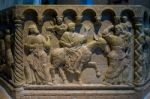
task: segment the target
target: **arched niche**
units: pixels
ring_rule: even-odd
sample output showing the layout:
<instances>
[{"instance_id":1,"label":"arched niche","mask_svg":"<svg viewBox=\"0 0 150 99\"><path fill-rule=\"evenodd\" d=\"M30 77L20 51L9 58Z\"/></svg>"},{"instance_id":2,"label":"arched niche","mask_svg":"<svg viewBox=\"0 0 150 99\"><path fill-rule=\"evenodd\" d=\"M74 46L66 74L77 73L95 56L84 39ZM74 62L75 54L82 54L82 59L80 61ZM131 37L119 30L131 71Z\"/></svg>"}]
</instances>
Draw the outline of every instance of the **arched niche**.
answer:
<instances>
[{"instance_id":1,"label":"arched niche","mask_svg":"<svg viewBox=\"0 0 150 99\"><path fill-rule=\"evenodd\" d=\"M129 9L126 9L122 11L120 16L122 16L120 17L126 16L131 23L133 23L133 20L135 15L133 11Z\"/></svg>"},{"instance_id":2,"label":"arched niche","mask_svg":"<svg viewBox=\"0 0 150 99\"><path fill-rule=\"evenodd\" d=\"M76 11L75 11L72 9L68 9L63 12L64 20L66 23L67 23L71 21L75 22L76 21L76 17L77 15Z\"/></svg>"},{"instance_id":3,"label":"arched niche","mask_svg":"<svg viewBox=\"0 0 150 99\"><path fill-rule=\"evenodd\" d=\"M24 24L24 29L23 30L24 34L24 38L26 38L29 34L29 26L34 25L36 25L38 28L37 23L37 19L38 15L36 11L33 9L28 9L23 12L24 20L25 21Z\"/></svg>"},{"instance_id":4,"label":"arched niche","mask_svg":"<svg viewBox=\"0 0 150 99\"><path fill-rule=\"evenodd\" d=\"M92 22L95 22L96 21L95 16L96 18L96 12L94 10L90 9L87 9L82 12L82 17L83 15L82 21L88 20Z\"/></svg>"},{"instance_id":5,"label":"arched niche","mask_svg":"<svg viewBox=\"0 0 150 99\"><path fill-rule=\"evenodd\" d=\"M48 9L44 11L43 14L43 21L52 20L54 21L55 17L56 19L57 13L54 9Z\"/></svg>"},{"instance_id":6,"label":"arched niche","mask_svg":"<svg viewBox=\"0 0 150 99\"><path fill-rule=\"evenodd\" d=\"M104 9L106 10L103 10L101 15L102 17L101 16L101 21L106 21L107 20L111 22L112 24L114 19L115 13L113 10L109 9Z\"/></svg>"},{"instance_id":7,"label":"arched niche","mask_svg":"<svg viewBox=\"0 0 150 99\"><path fill-rule=\"evenodd\" d=\"M32 9L28 9L24 11L23 14L25 21L30 20L35 21L33 22L37 22L37 19L38 15L36 11Z\"/></svg>"},{"instance_id":8,"label":"arched niche","mask_svg":"<svg viewBox=\"0 0 150 99\"><path fill-rule=\"evenodd\" d=\"M149 24L149 21L148 14L145 10L143 17L143 21L144 27L146 27L147 28Z\"/></svg>"}]
</instances>

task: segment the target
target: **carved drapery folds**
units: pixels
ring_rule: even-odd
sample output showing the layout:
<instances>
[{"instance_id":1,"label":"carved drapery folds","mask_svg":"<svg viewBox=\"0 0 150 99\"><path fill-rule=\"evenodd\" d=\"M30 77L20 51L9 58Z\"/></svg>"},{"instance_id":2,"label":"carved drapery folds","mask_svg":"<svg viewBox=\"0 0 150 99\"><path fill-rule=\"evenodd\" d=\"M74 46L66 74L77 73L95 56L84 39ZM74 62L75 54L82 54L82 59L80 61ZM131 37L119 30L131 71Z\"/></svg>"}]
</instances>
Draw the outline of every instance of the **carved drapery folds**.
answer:
<instances>
[{"instance_id":1,"label":"carved drapery folds","mask_svg":"<svg viewBox=\"0 0 150 99\"><path fill-rule=\"evenodd\" d=\"M14 15L16 14L17 18L15 16L14 25L14 30L11 26L9 27L13 35L14 48L12 51L12 55L14 62L9 63L13 67L11 72L13 73L12 79L16 85L42 85L65 84L99 84L122 85L131 85L135 82L137 83L148 80L148 73L149 69L148 62L149 56L145 53L149 53L149 48L145 47L149 44L149 29L147 28L143 30L141 27L142 25L138 18L134 18L138 20L133 20L134 16L138 16L137 12L131 7L130 9L120 8L118 6L114 7L99 9L96 6L94 7L73 6L78 8L77 9L73 8L61 6L57 8L53 7L33 7L29 6L25 7L18 6L15 10ZM3 36L0 37L1 49L0 47L1 52L6 51L5 53L10 52L3 48L7 45L4 45L5 41ZM1 68L5 65L9 65L2 59L2 55L0 58L1 66L0 71L3 75L3 71ZM4 57L8 56L2 54Z\"/></svg>"}]
</instances>

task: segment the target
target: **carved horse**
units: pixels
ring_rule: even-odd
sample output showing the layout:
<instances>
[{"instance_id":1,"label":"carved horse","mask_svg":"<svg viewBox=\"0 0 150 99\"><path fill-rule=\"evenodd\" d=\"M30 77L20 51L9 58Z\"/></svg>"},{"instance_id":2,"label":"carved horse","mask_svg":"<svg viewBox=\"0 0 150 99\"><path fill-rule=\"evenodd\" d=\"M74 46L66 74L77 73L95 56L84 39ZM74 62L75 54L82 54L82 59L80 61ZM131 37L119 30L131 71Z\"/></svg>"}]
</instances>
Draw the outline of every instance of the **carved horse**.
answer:
<instances>
[{"instance_id":1,"label":"carved horse","mask_svg":"<svg viewBox=\"0 0 150 99\"><path fill-rule=\"evenodd\" d=\"M66 76L64 71L68 71L73 73L77 76L77 80L80 84L81 82L81 76L80 78L82 71L86 68L94 68L97 77L100 77L100 72L96 63L97 62L91 62L92 53L93 53L95 48L99 48L103 51L105 51L105 49L107 45L106 41L105 40L101 38L102 39L95 41L97 40L94 40L86 44L79 47L67 48L57 48L51 51L51 62L53 67L54 67L53 71L51 75L52 75L52 82L53 82L55 78L54 73L55 75L55 69L57 69L60 74L61 77L64 83L68 83Z\"/></svg>"}]
</instances>

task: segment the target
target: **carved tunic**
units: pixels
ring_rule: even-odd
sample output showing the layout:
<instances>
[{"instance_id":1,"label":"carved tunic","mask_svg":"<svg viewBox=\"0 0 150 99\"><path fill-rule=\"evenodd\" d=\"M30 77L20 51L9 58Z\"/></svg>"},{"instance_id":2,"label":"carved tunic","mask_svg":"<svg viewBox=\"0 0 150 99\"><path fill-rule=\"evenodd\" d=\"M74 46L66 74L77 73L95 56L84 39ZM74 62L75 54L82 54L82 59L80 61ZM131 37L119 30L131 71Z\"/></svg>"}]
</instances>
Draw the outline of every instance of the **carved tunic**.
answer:
<instances>
[{"instance_id":1,"label":"carved tunic","mask_svg":"<svg viewBox=\"0 0 150 99\"><path fill-rule=\"evenodd\" d=\"M44 65L48 63L49 63L49 59L47 55L43 50L36 49L33 51L34 52L30 54L27 58L27 60L31 69L32 74L31 72L32 78L32 83L35 84L36 83L37 84L41 84L46 83L47 80L45 80L49 78L46 78L45 72L44 67L45 69Z\"/></svg>"},{"instance_id":2,"label":"carved tunic","mask_svg":"<svg viewBox=\"0 0 150 99\"><path fill-rule=\"evenodd\" d=\"M105 36L105 38L108 43L109 44L110 44L111 51L109 53L107 57L108 57L108 67L106 71L105 77L105 81L111 83L111 84L115 84L119 83L117 84L123 83L123 79L122 75L128 63L125 59L126 55L127 54L123 51L124 45L124 41L121 37L113 35L110 34L110 35Z\"/></svg>"},{"instance_id":3,"label":"carved tunic","mask_svg":"<svg viewBox=\"0 0 150 99\"><path fill-rule=\"evenodd\" d=\"M60 41L60 45L63 47L71 47L80 45L84 43L85 41L85 37L82 35L77 33L65 32L61 38Z\"/></svg>"}]
</instances>

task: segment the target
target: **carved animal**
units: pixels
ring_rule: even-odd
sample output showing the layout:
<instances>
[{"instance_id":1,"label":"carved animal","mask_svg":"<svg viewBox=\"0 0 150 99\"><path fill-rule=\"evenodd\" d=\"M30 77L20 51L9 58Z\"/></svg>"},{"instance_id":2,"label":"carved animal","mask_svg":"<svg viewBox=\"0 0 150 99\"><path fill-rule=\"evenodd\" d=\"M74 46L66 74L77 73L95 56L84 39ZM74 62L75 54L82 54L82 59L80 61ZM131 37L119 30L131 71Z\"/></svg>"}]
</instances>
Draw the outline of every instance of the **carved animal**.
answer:
<instances>
[{"instance_id":1,"label":"carved animal","mask_svg":"<svg viewBox=\"0 0 150 99\"><path fill-rule=\"evenodd\" d=\"M95 62L91 62L92 52L93 54L94 49L98 47L102 49L104 52L104 50L106 46L107 45L105 40L103 39L98 40L100 41L94 41L94 40L86 44L79 47L65 48L57 48L53 50L52 49L51 56L51 60L52 64L56 70L57 68L59 72L62 79L64 83L67 83L68 82L64 71L68 71L73 73L77 76L77 80L80 84L81 82L81 78L80 78L82 71L86 68L94 68L96 73L96 76L99 77L100 75L100 73L98 67ZM54 75L52 78L53 80L55 79ZM53 75L55 74L51 74Z\"/></svg>"}]
</instances>

